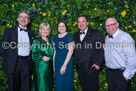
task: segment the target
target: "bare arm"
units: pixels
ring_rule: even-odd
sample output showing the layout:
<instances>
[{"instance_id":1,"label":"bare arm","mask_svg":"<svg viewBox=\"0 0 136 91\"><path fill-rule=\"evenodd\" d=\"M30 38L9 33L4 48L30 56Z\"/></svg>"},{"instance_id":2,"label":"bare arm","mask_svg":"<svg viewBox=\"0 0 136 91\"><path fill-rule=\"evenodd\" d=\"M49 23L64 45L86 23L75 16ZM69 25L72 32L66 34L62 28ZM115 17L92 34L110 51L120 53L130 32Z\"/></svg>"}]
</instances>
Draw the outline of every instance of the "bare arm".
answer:
<instances>
[{"instance_id":1,"label":"bare arm","mask_svg":"<svg viewBox=\"0 0 136 91\"><path fill-rule=\"evenodd\" d=\"M55 73L55 60L56 50L54 50L53 61L53 70Z\"/></svg>"},{"instance_id":2,"label":"bare arm","mask_svg":"<svg viewBox=\"0 0 136 91\"><path fill-rule=\"evenodd\" d=\"M74 42L70 42L68 45L68 52L65 60L60 70L60 73L63 74L64 74L67 67L67 65L69 62L72 56L74 48Z\"/></svg>"}]
</instances>

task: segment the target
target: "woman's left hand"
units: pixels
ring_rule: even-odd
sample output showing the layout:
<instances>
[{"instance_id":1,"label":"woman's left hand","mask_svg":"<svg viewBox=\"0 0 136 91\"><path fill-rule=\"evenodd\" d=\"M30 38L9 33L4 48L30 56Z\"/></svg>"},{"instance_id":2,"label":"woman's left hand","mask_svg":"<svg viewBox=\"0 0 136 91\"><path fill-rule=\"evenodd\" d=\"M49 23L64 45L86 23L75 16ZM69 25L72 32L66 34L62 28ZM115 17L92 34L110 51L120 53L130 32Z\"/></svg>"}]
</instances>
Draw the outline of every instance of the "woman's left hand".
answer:
<instances>
[{"instance_id":1,"label":"woman's left hand","mask_svg":"<svg viewBox=\"0 0 136 91\"><path fill-rule=\"evenodd\" d=\"M64 74L66 69L66 66L63 65L60 70L60 74Z\"/></svg>"}]
</instances>

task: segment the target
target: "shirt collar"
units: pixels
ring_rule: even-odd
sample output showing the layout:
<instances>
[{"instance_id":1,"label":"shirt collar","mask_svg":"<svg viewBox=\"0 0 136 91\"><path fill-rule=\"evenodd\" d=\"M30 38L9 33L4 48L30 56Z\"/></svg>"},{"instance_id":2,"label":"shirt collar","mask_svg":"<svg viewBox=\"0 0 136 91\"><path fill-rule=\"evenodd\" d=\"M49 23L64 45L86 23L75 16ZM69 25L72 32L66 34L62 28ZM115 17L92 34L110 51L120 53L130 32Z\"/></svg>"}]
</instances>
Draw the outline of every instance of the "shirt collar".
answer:
<instances>
[{"instance_id":1,"label":"shirt collar","mask_svg":"<svg viewBox=\"0 0 136 91\"><path fill-rule=\"evenodd\" d=\"M84 31L80 30L80 32L85 32L85 36L86 35L88 28L88 26Z\"/></svg>"},{"instance_id":2,"label":"shirt collar","mask_svg":"<svg viewBox=\"0 0 136 91\"><path fill-rule=\"evenodd\" d=\"M118 28L116 32L112 35L113 37L113 38L117 36L119 33L120 29Z\"/></svg>"},{"instance_id":3,"label":"shirt collar","mask_svg":"<svg viewBox=\"0 0 136 91\"><path fill-rule=\"evenodd\" d=\"M19 23L19 27L21 27L23 29L21 25ZM27 27L23 28L26 29L27 29Z\"/></svg>"}]
</instances>

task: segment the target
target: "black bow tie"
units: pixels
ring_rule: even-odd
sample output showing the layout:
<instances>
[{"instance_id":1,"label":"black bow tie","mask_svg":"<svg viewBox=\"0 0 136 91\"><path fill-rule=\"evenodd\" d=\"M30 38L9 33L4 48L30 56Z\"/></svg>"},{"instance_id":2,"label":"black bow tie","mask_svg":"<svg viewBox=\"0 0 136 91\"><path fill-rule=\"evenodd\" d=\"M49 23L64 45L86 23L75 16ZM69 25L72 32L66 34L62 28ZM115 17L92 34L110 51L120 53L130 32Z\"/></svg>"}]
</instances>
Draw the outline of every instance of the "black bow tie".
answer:
<instances>
[{"instance_id":1,"label":"black bow tie","mask_svg":"<svg viewBox=\"0 0 136 91\"><path fill-rule=\"evenodd\" d=\"M113 36L112 35L108 35L110 39L111 37L113 40Z\"/></svg>"},{"instance_id":2,"label":"black bow tie","mask_svg":"<svg viewBox=\"0 0 136 91\"><path fill-rule=\"evenodd\" d=\"M80 35L85 34L85 32L80 32Z\"/></svg>"},{"instance_id":3,"label":"black bow tie","mask_svg":"<svg viewBox=\"0 0 136 91\"><path fill-rule=\"evenodd\" d=\"M24 31L27 32L27 29L22 29L19 25L20 31Z\"/></svg>"}]
</instances>

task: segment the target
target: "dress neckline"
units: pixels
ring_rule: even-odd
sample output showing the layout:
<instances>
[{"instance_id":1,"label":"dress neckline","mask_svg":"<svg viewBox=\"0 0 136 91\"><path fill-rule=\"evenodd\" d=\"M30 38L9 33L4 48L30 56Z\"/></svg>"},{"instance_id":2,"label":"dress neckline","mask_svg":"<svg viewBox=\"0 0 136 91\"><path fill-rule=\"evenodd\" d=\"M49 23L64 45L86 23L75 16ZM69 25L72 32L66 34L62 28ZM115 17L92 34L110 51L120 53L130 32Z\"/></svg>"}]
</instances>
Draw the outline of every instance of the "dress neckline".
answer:
<instances>
[{"instance_id":1,"label":"dress neckline","mask_svg":"<svg viewBox=\"0 0 136 91\"><path fill-rule=\"evenodd\" d=\"M61 39L62 38L63 38L68 35L68 32L65 36L61 37L60 38L58 33L57 37Z\"/></svg>"},{"instance_id":2,"label":"dress neckline","mask_svg":"<svg viewBox=\"0 0 136 91\"><path fill-rule=\"evenodd\" d=\"M40 38L43 42L47 43L44 39L43 40L41 36ZM51 43L50 37L49 39L48 37L48 42Z\"/></svg>"}]
</instances>

